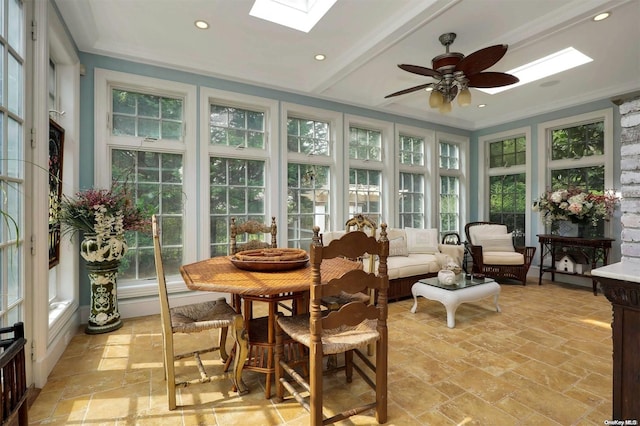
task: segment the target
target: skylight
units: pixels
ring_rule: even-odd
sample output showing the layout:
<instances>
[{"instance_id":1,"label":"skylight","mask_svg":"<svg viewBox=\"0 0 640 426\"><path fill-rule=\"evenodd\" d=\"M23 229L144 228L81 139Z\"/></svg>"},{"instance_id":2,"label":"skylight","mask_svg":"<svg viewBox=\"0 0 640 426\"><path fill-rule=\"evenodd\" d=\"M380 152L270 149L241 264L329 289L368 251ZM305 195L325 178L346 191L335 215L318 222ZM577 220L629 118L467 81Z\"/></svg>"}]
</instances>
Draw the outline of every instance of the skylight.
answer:
<instances>
[{"instance_id":1,"label":"skylight","mask_svg":"<svg viewBox=\"0 0 640 426\"><path fill-rule=\"evenodd\" d=\"M310 31L316 24L327 12L337 0L256 0L250 12L251 16L270 21L280 25L286 26L306 33Z\"/></svg>"},{"instance_id":2,"label":"skylight","mask_svg":"<svg viewBox=\"0 0 640 426\"><path fill-rule=\"evenodd\" d=\"M511 89L561 72L593 61L593 59L585 55L572 47L570 47L557 52L514 69L506 72L519 78L519 82L511 85L493 88L479 88L477 89L489 94L494 94Z\"/></svg>"}]
</instances>

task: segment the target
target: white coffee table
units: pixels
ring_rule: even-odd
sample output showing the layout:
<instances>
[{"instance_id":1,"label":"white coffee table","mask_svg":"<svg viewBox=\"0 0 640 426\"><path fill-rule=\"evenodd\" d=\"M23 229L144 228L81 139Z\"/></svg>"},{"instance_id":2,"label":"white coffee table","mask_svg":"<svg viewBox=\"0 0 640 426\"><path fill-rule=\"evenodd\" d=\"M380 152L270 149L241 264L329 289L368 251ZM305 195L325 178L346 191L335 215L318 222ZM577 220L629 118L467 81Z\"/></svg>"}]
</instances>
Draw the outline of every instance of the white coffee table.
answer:
<instances>
[{"instance_id":1,"label":"white coffee table","mask_svg":"<svg viewBox=\"0 0 640 426\"><path fill-rule=\"evenodd\" d=\"M497 303L500 292L500 285L492 279L488 278L477 280L472 279L468 280L463 276L456 285L444 285L440 284L437 277L424 279L412 285L412 292L414 299L414 303L410 311L415 314L417 307L417 297L421 296L427 299L437 301L441 303L445 306L447 314L447 325L450 329L455 327L455 313L460 304L479 300L493 295L497 313L502 311Z\"/></svg>"}]
</instances>

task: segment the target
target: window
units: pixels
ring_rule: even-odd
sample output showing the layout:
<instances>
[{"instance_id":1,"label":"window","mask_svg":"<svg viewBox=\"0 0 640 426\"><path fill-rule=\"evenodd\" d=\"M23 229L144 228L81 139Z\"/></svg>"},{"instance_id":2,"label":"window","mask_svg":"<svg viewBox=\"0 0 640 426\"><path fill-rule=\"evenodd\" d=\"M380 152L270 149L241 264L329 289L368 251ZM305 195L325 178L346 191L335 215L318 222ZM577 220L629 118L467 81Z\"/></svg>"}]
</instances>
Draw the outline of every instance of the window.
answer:
<instances>
[{"instance_id":1,"label":"window","mask_svg":"<svg viewBox=\"0 0 640 426\"><path fill-rule=\"evenodd\" d=\"M142 204L157 215L162 227L163 261L165 272L170 275L177 275L183 258L183 204L182 195L184 191L182 171L183 171L183 154L178 154L118 149L113 149L111 153L112 159L112 180L131 186L136 204ZM127 231L125 237L129 248L121 263L118 277L123 280L138 280L156 277L152 238L148 233Z\"/></svg>"},{"instance_id":2,"label":"window","mask_svg":"<svg viewBox=\"0 0 640 426\"><path fill-rule=\"evenodd\" d=\"M179 265L195 260L197 255L197 245L184 243L193 240L193 235L197 235L198 221L186 219L196 217L196 160L194 126L188 123L195 123L195 87L183 84L105 70L95 69L96 99L96 129L105 129L102 135L98 134L95 141L95 187L108 188L113 181L125 183L131 188L136 203L141 204L149 211L158 215L162 229L164 265L168 280L179 281L172 278L179 275ZM156 277L153 262L153 246L150 233L128 232L125 236L129 249L122 261L119 272L119 298L123 298L153 294L158 290L151 278ZM108 122L100 111L103 104L109 113Z\"/></svg>"},{"instance_id":3,"label":"window","mask_svg":"<svg viewBox=\"0 0 640 426\"><path fill-rule=\"evenodd\" d=\"M312 237L312 230L315 225L320 226L322 230L330 229L330 188L329 184L330 170L329 166L319 166L307 164L298 164L290 162L287 167L287 180L288 184L287 193L288 227L288 234L287 238L289 246L309 250Z\"/></svg>"},{"instance_id":4,"label":"window","mask_svg":"<svg viewBox=\"0 0 640 426\"><path fill-rule=\"evenodd\" d=\"M201 110L204 115L201 131L203 140L209 142L202 144L202 159L200 163L206 172L203 178L204 210L209 221L202 224L206 256L223 256L229 254L230 225L232 216L240 223L251 220L269 224L273 215L278 220L279 213L274 207L274 196L269 191L278 180L269 172L277 172L276 168L271 167L273 159L270 151L273 147L269 140L278 140L278 130L274 123L274 113L277 109L277 103L259 98L211 89L204 87L201 91Z\"/></svg>"},{"instance_id":5,"label":"window","mask_svg":"<svg viewBox=\"0 0 640 426\"><path fill-rule=\"evenodd\" d=\"M265 161L215 157L210 157L210 200L210 257L229 255L230 221L231 217L235 217L240 223L248 220L265 221L266 166Z\"/></svg>"},{"instance_id":6,"label":"window","mask_svg":"<svg viewBox=\"0 0 640 426\"><path fill-rule=\"evenodd\" d=\"M393 194L391 191L393 179L387 181L383 179L384 171L388 171L383 152L383 147L391 145L392 127L383 122L369 120L359 117L348 117L348 159L349 163L348 172L349 185L348 196L348 214L350 218L357 214L362 214L380 225L383 220L388 222L395 212L395 201L393 206L384 206L383 194Z\"/></svg>"},{"instance_id":7,"label":"window","mask_svg":"<svg viewBox=\"0 0 640 426\"><path fill-rule=\"evenodd\" d=\"M213 145L221 145L239 147L244 147L265 149L265 113L260 111L254 111L236 107L212 104L210 107L210 143Z\"/></svg>"},{"instance_id":8,"label":"window","mask_svg":"<svg viewBox=\"0 0 640 426\"><path fill-rule=\"evenodd\" d=\"M5 82L0 90L0 195L0 280L0 292L3 296L0 300L0 326L5 327L24 320L24 236L20 232L24 227L24 183L25 93L25 15L22 0L10 0L0 3L0 17L9 17L0 28L0 81Z\"/></svg>"},{"instance_id":9,"label":"window","mask_svg":"<svg viewBox=\"0 0 640 426\"><path fill-rule=\"evenodd\" d=\"M416 129L407 129L407 133L400 131L397 136L399 143L399 158L398 162L399 176L398 197L399 227L404 227L425 228L425 199L427 195L425 157L426 146L425 137L408 135L408 131L421 131Z\"/></svg>"},{"instance_id":10,"label":"window","mask_svg":"<svg viewBox=\"0 0 640 426\"><path fill-rule=\"evenodd\" d=\"M465 160L468 147L468 139L455 135L437 134L436 138L438 149L438 156L437 160L438 168L438 228L441 237L447 233L455 232L460 234L462 223L466 218L465 210L466 206L466 177L468 173L468 165Z\"/></svg>"},{"instance_id":11,"label":"window","mask_svg":"<svg viewBox=\"0 0 640 426\"><path fill-rule=\"evenodd\" d=\"M526 225L527 203L526 167L527 161L527 140L526 135L490 141L488 145L489 169L489 221L505 224L509 232L513 232L515 243L524 246Z\"/></svg>"},{"instance_id":12,"label":"window","mask_svg":"<svg viewBox=\"0 0 640 426\"><path fill-rule=\"evenodd\" d=\"M287 145L288 149L287 180L287 242L289 247L302 248L308 250L311 243L313 226L318 226L323 230L331 229L330 217L332 204L330 191L332 155L332 139L335 132L331 118L317 117L311 116L318 111L306 110L301 113L288 112L287 121Z\"/></svg>"},{"instance_id":13,"label":"window","mask_svg":"<svg viewBox=\"0 0 640 426\"><path fill-rule=\"evenodd\" d=\"M141 137L152 140L160 139L171 140L182 140L183 100L179 98L173 98L137 92L126 89L112 88L112 136L126 136Z\"/></svg>"},{"instance_id":14,"label":"window","mask_svg":"<svg viewBox=\"0 0 640 426\"><path fill-rule=\"evenodd\" d=\"M350 127L349 154L349 158L362 160L381 161L382 145L382 134L380 131L355 127Z\"/></svg>"},{"instance_id":15,"label":"window","mask_svg":"<svg viewBox=\"0 0 640 426\"><path fill-rule=\"evenodd\" d=\"M310 155L329 155L330 131L330 123L318 120L290 117L287 121L287 143L288 151Z\"/></svg>"},{"instance_id":16,"label":"window","mask_svg":"<svg viewBox=\"0 0 640 426\"><path fill-rule=\"evenodd\" d=\"M363 214L377 223L379 223L382 215L381 201L382 173L377 170L371 170L351 168L349 171L349 215L352 216L359 213Z\"/></svg>"},{"instance_id":17,"label":"window","mask_svg":"<svg viewBox=\"0 0 640 426\"><path fill-rule=\"evenodd\" d=\"M553 190L573 187L600 194L606 190L613 188L613 154L611 148L613 144L613 114L611 109L606 109L568 118L540 124L538 132L545 139L539 143L548 155L539 176L545 176L546 183L539 188L541 193L547 188ZM602 221L595 231L595 235L603 236L609 232L609 227Z\"/></svg>"}]
</instances>

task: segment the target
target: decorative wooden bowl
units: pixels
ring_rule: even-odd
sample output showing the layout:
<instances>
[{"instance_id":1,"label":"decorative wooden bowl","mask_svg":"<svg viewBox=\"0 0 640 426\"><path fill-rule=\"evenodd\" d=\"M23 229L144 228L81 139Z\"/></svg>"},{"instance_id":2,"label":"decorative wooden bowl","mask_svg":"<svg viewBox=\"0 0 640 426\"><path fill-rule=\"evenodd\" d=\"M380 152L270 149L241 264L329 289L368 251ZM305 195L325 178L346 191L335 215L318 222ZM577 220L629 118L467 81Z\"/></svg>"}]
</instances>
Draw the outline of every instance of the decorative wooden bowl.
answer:
<instances>
[{"instance_id":1,"label":"decorative wooden bowl","mask_svg":"<svg viewBox=\"0 0 640 426\"><path fill-rule=\"evenodd\" d=\"M242 251L231 257L230 260L237 268L245 270L263 272L273 272L290 270L305 267L310 259L306 251L300 249L286 248L274 248L272 249L262 249Z\"/></svg>"}]
</instances>

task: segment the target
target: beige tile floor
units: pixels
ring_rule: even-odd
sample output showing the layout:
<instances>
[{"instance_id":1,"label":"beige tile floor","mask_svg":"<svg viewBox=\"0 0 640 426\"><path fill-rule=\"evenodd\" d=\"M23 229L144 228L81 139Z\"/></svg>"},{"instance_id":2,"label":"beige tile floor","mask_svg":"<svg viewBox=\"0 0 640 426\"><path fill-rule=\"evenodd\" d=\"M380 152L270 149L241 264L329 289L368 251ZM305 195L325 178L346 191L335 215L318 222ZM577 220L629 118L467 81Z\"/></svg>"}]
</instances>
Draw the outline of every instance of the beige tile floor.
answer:
<instances>
[{"instance_id":1,"label":"beige tile floor","mask_svg":"<svg viewBox=\"0 0 640 426\"><path fill-rule=\"evenodd\" d=\"M539 287L532 279L527 286L503 284L500 298L501 314L494 311L491 298L461 306L457 311L455 329L447 329L445 308L440 304L420 297L417 313L411 314L412 299L390 304L389 315L390 344L389 357L389 425L601 425L611 416L612 378L611 306L603 295L594 296L589 288L564 286L548 282ZM183 388L178 397L178 409L168 412L163 377L159 315L125 320L122 330L102 335L85 335L81 331L74 337L28 412L31 425L308 425L308 415L294 401L278 404L264 398L264 375L245 371L245 380L252 391L243 397L230 392L229 381ZM352 384L346 386L341 375L326 378L327 404L337 409L371 394L369 388L356 376ZM367 412L341 424L375 424L375 419Z\"/></svg>"}]
</instances>

